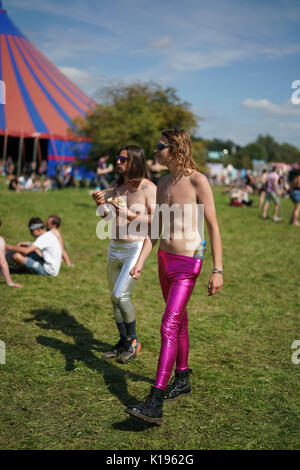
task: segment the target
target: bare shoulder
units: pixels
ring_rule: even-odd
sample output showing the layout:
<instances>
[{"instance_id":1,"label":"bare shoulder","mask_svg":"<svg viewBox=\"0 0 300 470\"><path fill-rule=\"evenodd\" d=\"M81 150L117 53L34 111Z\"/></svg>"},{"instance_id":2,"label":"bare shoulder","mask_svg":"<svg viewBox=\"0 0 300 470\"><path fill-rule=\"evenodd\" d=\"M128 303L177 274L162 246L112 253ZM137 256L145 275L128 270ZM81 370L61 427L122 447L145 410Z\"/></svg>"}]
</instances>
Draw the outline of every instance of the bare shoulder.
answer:
<instances>
[{"instance_id":1,"label":"bare shoulder","mask_svg":"<svg viewBox=\"0 0 300 470\"><path fill-rule=\"evenodd\" d=\"M190 179L192 185L198 188L207 186L209 183L207 178L204 174L197 171L195 171L191 174Z\"/></svg>"},{"instance_id":2,"label":"bare shoulder","mask_svg":"<svg viewBox=\"0 0 300 470\"><path fill-rule=\"evenodd\" d=\"M52 228L51 231L58 239L61 239L62 238L60 233L58 229L54 228Z\"/></svg>"},{"instance_id":3,"label":"bare shoulder","mask_svg":"<svg viewBox=\"0 0 300 470\"><path fill-rule=\"evenodd\" d=\"M144 179L141 184L140 189L140 190L145 192L147 194L155 194L157 188L155 184L149 180L148 179Z\"/></svg>"}]
</instances>

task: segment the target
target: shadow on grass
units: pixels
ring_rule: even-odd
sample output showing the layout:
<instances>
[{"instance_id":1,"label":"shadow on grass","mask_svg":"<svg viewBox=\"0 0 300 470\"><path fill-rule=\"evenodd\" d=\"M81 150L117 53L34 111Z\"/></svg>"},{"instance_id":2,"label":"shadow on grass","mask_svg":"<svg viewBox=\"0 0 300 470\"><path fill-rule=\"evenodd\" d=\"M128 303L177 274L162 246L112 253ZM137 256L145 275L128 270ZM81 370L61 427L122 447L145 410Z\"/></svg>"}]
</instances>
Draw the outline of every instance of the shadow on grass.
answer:
<instances>
[{"instance_id":1,"label":"shadow on grass","mask_svg":"<svg viewBox=\"0 0 300 470\"><path fill-rule=\"evenodd\" d=\"M75 344L71 344L58 339L45 336L37 336L37 342L41 345L55 349L59 351L65 356L66 362L66 370L71 371L75 369L75 361L81 361L89 368L102 374L108 389L114 395L126 406L137 402L136 398L129 394L127 388L127 377L134 381L145 381L152 384L152 380L145 376L136 374L117 366L114 362L108 362L96 356L93 351L103 352L110 349L111 345L102 342L94 338L92 332L80 323L64 309L60 310L46 309L31 310L32 318L23 320L27 322L35 321L37 326L46 330L57 330L74 339Z\"/></svg>"}]
</instances>

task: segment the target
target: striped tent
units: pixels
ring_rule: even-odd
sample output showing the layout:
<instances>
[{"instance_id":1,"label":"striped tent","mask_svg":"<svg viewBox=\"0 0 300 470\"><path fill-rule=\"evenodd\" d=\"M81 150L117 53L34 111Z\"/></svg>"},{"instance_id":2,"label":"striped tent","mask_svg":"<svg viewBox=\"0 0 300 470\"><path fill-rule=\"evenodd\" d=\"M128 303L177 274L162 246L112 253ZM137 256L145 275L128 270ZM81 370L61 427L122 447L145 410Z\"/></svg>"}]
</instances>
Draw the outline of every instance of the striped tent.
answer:
<instances>
[{"instance_id":1,"label":"striped tent","mask_svg":"<svg viewBox=\"0 0 300 470\"><path fill-rule=\"evenodd\" d=\"M78 116L83 116L96 104L57 69L22 33L13 23L3 8L0 0L0 120L0 133L2 145L0 158L6 159L8 143L12 138L18 138L17 151L18 173L20 173L24 155L25 141L31 138L32 160L38 160L40 153L40 142L47 142L48 175L54 174L57 163L72 162L77 157L76 152L83 158L87 155L89 146L87 142L74 145L74 140L71 136L72 119Z\"/></svg>"}]
</instances>

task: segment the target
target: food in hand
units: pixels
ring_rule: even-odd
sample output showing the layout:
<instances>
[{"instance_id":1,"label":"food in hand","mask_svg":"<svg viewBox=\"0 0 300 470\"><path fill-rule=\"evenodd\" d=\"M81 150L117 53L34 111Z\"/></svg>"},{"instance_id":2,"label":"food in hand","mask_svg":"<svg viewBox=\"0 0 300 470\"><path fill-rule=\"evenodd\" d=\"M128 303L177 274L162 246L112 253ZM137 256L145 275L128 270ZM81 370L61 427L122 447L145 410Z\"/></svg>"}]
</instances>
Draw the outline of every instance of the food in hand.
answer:
<instances>
[{"instance_id":1,"label":"food in hand","mask_svg":"<svg viewBox=\"0 0 300 470\"><path fill-rule=\"evenodd\" d=\"M107 201L108 203L112 204L114 203L124 207L126 206L126 201L123 199L119 197L110 197L112 198L108 198Z\"/></svg>"}]
</instances>

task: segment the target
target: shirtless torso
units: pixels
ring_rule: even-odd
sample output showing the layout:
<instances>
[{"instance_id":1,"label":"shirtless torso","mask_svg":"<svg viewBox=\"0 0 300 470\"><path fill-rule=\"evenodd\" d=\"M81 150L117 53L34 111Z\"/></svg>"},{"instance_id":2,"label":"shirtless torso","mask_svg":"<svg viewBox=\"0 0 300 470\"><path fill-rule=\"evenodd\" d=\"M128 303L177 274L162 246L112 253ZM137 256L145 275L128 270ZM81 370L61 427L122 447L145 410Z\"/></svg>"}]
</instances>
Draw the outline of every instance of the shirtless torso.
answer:
<instances>
[{"instance_id":1,"label":"shirtless torso","mask_svg":"<svg viewBox=\"0 0 300 470\"><path fill-rule=\"evenodd\" d=\"M151 218L151 213L155 204L156 196L156 185L149 180L144 178L136 189L131 185L127 184L123 184L115 188L111 191L107 191L105 197L106 201L111 198L120 197L126 201L126 207L123 208L118 204L113 203L116 217L115 224L116 229L112 239L125 242L132 241L142 241L145 237L140 235L137 233L135 234L128 230L129 224L134 221L138 213L142 214L139 217L142 222L147 223ZM109 207L109 203L105 206Z\"/></svg>"},{"instance_id":2,"label":"shirtless torso","mask_svg":"<svg viewBox=\"0 0 300 470\"><path fill-rule=\"evenodd\" d=\"M165 204L174 208L174 215L170 215L170 221L169 226L164 222L162 229L162 236L160 242L160 248L165 251L172 253L188 256L193 256L203 237L203 213L200 206L196 205L201 203L198 201L194 185L193 174L187 176L183 176L175 180L169 175L162 177L158 184L157 198L157 202L160 206ZM167 218L163 217L164 221Z\"/></svg>"}]
</instances>

